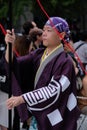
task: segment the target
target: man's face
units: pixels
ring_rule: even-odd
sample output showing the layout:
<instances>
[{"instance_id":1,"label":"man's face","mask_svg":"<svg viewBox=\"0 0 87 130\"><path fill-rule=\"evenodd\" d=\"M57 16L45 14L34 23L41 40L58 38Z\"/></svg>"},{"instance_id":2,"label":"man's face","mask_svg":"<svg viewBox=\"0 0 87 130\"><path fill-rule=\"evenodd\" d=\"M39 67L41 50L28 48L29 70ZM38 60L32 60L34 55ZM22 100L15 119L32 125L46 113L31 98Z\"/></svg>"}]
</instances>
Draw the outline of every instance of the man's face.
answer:
<instances>
[{"instance_id":1,"label":"man's face","mask_svg":"<svg viewBox=\"0 0 87 130\"><path fill-rule=\"evenodd\" d=\"M45 25L43 29L43 33L42 38L43 36L43 42L44 46L49 47L54 47L58 46L59 42L60 44L60 39L56 31L56 29L55 31L52 27Z\"/></svg>"}]
</instances>

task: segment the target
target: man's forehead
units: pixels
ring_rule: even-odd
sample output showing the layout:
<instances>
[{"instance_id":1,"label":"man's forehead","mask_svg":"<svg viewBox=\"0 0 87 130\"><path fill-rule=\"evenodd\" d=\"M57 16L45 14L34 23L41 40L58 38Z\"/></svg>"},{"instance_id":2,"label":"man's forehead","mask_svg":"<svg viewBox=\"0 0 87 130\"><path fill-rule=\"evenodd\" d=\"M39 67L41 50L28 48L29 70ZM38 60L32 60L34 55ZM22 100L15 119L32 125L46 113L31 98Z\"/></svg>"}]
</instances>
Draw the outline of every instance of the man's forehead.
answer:
<instances>
[{"instance_id":1,"label":"man's forehead","mask_svg":"<svg viewBox=\"0 0 87 130\"><path fill-rule=\"evenodd\" d=\"M54 28L49 25L44 25L43 29L52 29Z\"/></svg>"}]
</instances>

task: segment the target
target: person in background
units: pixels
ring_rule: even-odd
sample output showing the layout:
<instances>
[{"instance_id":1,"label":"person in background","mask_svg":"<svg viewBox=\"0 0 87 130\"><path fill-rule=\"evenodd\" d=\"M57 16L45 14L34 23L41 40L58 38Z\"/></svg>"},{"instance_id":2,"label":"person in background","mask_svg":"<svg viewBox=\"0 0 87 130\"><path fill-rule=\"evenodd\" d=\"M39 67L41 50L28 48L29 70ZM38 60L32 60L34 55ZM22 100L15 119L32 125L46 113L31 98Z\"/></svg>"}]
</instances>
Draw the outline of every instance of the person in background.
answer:
<instances>
[{"instance_id":1,"label":"person in background","mask_svg":"<svg viewBox=\"0 0 87 130\"><path fill-rule=\"evenodd\" d=\"M14 96L7 100L7 105L8 109L11 109L21 104L26 103L29 111L30 111L35 118L37 122L37 126L38 130L76 130L77 126L77 119L79 118L80 112L77 105L76 94L77 94L76 85L76 79L74 67L73 63L71 59L65 52L62 45L61 40L64 38L67 42L69 39L70 32L68 24L63 18L57 17L51 17L46 23L43 28L43 44L47 47L38 49L37 50L32 52L28 55L24 57L16 59L13 59L13 66L16 67L15 69L20 70L19 71L20 77L23 76L23 78L26 78L31 76L33 79L31 82L31 84L33 80L34 89L19 96ZM10 35L11 31L9 30L8 29L5 39L7 45L8 47L8 42L11 42L13 46L15 38L15 34L13 30L12 31L12 35ZM8 62L8 49L7 49L5 57ZM27 84L31 87L30 83L25 81L25 87ZM61 33L61 38L57 33L57 31ZM26 71L26 75L22 75L22 73ZM29 70L32 70L32 73L29 73ZM19 66L18 69L17 68L17 64ZM50 21L51 19L52 23ZM28 80L29 81L29 77Z\"/></svg>"},{"instance_id":2,"label":"person in background","mask_svg":"<svg viewBox=\"0 0 87 130\"><path fill-rule=\"evenodd\" d=\"M79 57L84 67L85 72L87 72L86 67L87 69L87 31L82 31L84 32L81 32L80 36L80 40L78 42L74 43L74 46L75 50ZM87 97L87 75L86 73L82 80L83 87L80 92L80 96ZM85 100L81 100L83 99L79 100L81 99L78 100L82 102L79 102L81 106L80 105L81 109L85 106L87 106L87 101Z\"/></svg>"},{"instance_id":3,"label":"person in background","mask_svg":"<svg viewBox=\"0 0 87 130\"><path fill-rule=\"evenodd\" d=\"M36 49L37 49L42 46L42 36L43 30L39 28L33 28L31 31L30 29L29 36L32 42L31 46L32 44L31 48L31 51L35 50Z\"/></svg>"},{"instance_id":4,"label":"person in background","mask_svg":"<svg viewBox=\"0 0 87 130\"><path fill-rule=\"evenodd\" d=\"M3 54L1 58L0 59L0 130L7 130L8 128L8 110L6 106L6 101L8 98L9 91L8 76L4 67L3 67L5 63L3 59L2 61L2 58L4 54Z\"/></svg>"},{"instance_id":5,"label":"person in background","mask_svg":"<svg viewBox=\"0 0 87 130\"><path fill-rule=\"evenodd\" d=\"M23 25L23 30L22 34L25 35L29 35L30 30L34 28L38 28L35 22L33 21L26 21Z\"/></svg>"},{"instance_id":6,"label":"person in background","mask_svg":"<svg viewBox=\"0 0 87 130\"><path fill-rule=\"evenodd\" d=\"M67 44L64 44L64 48L65 52L69 54L71 57L74 65L76 76L76 81L77 95L77 100L78 106L81 111L80 117L78 118L77 122L78 126L77 124L77 130L86 130L87 128L87 74L86 76L85 72L81 66L81 62L80 64L75 55L75 52L74 54L70 48L69 48L68 44L72 46L74 50L73 42L74 41L70 42ZM80 44L76 47L78 48L81 44ZM79 42L81 42L80 40Z\"/></svg>"},{"instance_id":7,"label":"person in background","mask_svg":"<svg viewBox=\"0 0 87 130\"><path fill-rule=\"evenodd\" d=\"M80 109L82 114L81 114L79 119L78 122L78 130L84 130L82 129L86 130L87 128L87 31L83 31L80 33L79 40L79 41L74 43L74 48L80 59L84 69L83 72L84 70L84 76L82 78L82 87L78 92L78 105ZM78 60L78 59L76 56L77 60Z\"/></svg>"},{"instance_id":8,"label":"person in background","mask_svg":"<svg viewBox=\"0 0 87 130\"><path fill-rule=\"evenodd\" d=\"M24 35L20 36L17 35L15 40L14 47L14 52L16 55L17 56L22 56L27 55L30 51L31 39L30 41L29 36Z\"/></svg>"},{"instance_id":9,"label":"person in background","mask_svg":"<svg viewBox=\"0 0 87 130\"><path fill-rule=\"evenodd\" d=\"M8 110L6 106L6 101L8 98L9 91L8 76L6 72L4 67L3 67L5 63L3 59L2 61L3 57L4 53L5 54L6 45L4 39L4 35L0 29L0 130L7 130L8 128Z\"/></svg>"},{"instance_id":10,"label":"person in background","mask_svg":"<svg viewBox=\"0 0 87 130\"><path fill-rule=\"evenodd\" d=\"M5 36L4 35L1 31L0 29L0 58L2 58L3 53L5 50L6 49L6 45L4 40Z\"/></svg>"},{"instance_id":11,"label":"person in background","mask_svg":"<svg viewBox=\"0 0 87 130\"><path fill-rule=\"evenodd\" d=\"M80 37L78 42L74 43L74 47L76 52L81 60L81 61L84 66L84 67L86 71L87 65L87 31L82 31L84 32L81 32L79 37Z\"/></svg>"}]
</instances>

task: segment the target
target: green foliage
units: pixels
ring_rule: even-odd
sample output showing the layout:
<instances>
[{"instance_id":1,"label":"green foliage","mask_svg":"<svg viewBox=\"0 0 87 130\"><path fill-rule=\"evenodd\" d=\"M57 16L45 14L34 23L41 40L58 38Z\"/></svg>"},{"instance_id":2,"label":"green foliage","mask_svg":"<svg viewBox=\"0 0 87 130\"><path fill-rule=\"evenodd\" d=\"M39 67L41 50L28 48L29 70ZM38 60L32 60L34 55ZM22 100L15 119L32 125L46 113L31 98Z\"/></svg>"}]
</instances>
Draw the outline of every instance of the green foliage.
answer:
<instances>
[{"instance_id":1,"label":"green foliage","mask_svg":"<svg viewBox=\"0 0 87 130\"><path fill-rule=\"evenodd\" d=\"M16 24L17 21L21 14L22 15L23 14L24 6L26 6L30 8L28 9L32 9L32 6L29 5L32 5L32 0L15 0L13 1L12 2L12 10L9 10L13 12L12 13L13 24ZM0 18L5 17L5 18L8 17L8 12L9 14L8 9L9 11L8 7L9 9L8 5L8 1L6 0L2 0L4 1L0 0Z\"/></svg>"},{"instance_id":2,"label":"green foliage","mask_svg":"<svg viewBox=\"0 0 87 130\"><path fill-rule=\"evenodd\" d=\"M50 1L54 8L58 3L58 1L54 0L52 0Z\"/></svg>"},{"instance_id":3,"label":"green foliage","mask_svg":"<svg viewBox=\"0 0 87 130\"><path fill-rule=\"evenodd\" d=\"M41 3L45 9L49 16L61 16L63 17L72 19L77 18L79 17L87 14L87 0L40 0ZM20 16L21 15L25 16L24 15L24 6L30 7L28 8L33 11L32 12L36 18L37 16L38 18L38 23L40 19L41 25L47 17L45 15L40 8L36 0L12 0L13 5L12 6L12 10L13 24L18 24L16 23ZM6 0L0 0L0 18L4 17L8 17L8 1Z\"/></svg>"},{"instance_id":4,"label":"green foliage","mask_svg":"<svg viewBox=\"0 0 87 130\"><path fill-rule=\"evenodd\" d=\"M2 4L0 4L0 18L5 17L7 16L8 8L7 3L5 2Z\"/></svg>"},{"instance_id":5,"label":"green foliage","mask_svg":"<svg viewBox=\"0 0 87 130\"><path fill-rule=\"evenodd\" d=\"M68 1L64 0L61 0L62 4L62 5L67 6L68 6L75 3L76 0L66 0Z\"/></svg>"},{"instance_id":6,"label":"green foliage","mask_svg":"<svg viewBox=\"0 0 87 130\"><path fill-rule=\"evenodd\" d=\"M23 11L24 11L24 6L29 7L29 9L32 9L32 6L30 6L32 4L32 1L29 0L20 0L18 1L18 0L15 0L13 5L13 15L14 17L13 17L14 25L15 25L19 17L20 17L20 15L24 15ZM30 8L31 7L31 8Z\"/></svg>"}]
</instances>

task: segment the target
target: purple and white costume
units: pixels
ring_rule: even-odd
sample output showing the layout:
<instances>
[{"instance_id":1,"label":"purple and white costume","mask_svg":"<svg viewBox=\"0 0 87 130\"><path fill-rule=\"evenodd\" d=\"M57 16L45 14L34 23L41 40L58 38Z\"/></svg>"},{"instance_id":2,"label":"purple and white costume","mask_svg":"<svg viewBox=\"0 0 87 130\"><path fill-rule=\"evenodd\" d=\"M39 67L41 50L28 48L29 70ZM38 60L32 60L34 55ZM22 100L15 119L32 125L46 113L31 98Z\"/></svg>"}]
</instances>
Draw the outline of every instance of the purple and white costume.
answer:
<instances>
[{"instance_id":1,"label":"purple and white costume","mask_svg":"<svg viewBox=\"0 0 87 130\"><path fill-rule=\"evenodd\" d=\"M27 104L28 109L36 119L37 120L38 130L76 130L77 124L76 124L80 113L77 106L76 91L76 80L73 63L72 62L69 56L64 52L63 47L64 46L60 46L60 48L58 48L52 53L40 64L42 55L43 55L44 51L44 49L39 49L36 51L31 53L31 54L24 57L19 58L17 61L19 64L19 68L21 73L20 78L24 78L24 80L26 80L25 86L27 86L31 87L29 83L30 83L29 77L31 77L32 81L31 82L34 80L34 90L27 93L23 94L23 97L25 101ZM22 72L25 73L26 73L26 78L24 73L24 75L23 76ZM31 69L32 70L34 71L31 73L29 73ZM15 61L15 66L17 69L16 63ZM21 80L21 86L22 84L23 80L22 82Z\"/></svg>"},{"instance_id":2,"label":"purple and white costume","mask_svg":"<svg viewBox=\"0 0 87 130\"><path fill-rule=\"evenodd\" d=\"M14 57L13 66L14 73L15 75L13 81L13 90L14 96L21 95L21 91L19 86L21 86L21 89L26 93L22 95L27 105L28 110L29 110L36 119L37 120L37 124L38 130L76 130L77 126L77 118L78 120L80 114L79 110L77 106L77 102L76 95L77 95L76 90L76 78L74 68L72 61L69 56L65 53L62 45L58 48L56 48L42 63L42 57L44 53L44 49L39 49L35 51L30 53L29 55L15 59ZM65 21L60 18L56 17L57 18L51 18L52 21L54 25L51 25L49 21L45 24L54 27L61 32L66 32L66 35L64 39L69 42L69 35L70 33L68 25ZM23 119L25 113L25 117L27 118L25 112L21 112L24 110L22 109L21 111L22 106L20 104L19 109L20 107L19 112L21 109L20 115Z\"/></svg>"}]
</instances>

